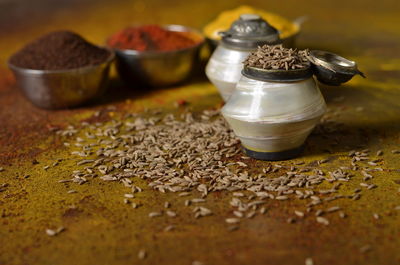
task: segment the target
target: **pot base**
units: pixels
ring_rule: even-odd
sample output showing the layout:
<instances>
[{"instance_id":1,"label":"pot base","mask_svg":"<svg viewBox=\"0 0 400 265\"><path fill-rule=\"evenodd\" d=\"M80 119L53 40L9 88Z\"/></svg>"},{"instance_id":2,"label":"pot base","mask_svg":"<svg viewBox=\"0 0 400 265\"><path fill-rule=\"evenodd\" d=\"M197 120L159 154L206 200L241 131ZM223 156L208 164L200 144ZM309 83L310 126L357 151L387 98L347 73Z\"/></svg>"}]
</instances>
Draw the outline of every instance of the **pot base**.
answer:
<instances>
[{"instance_id":1,"label":"pot base","mask_svg":"<svg viewBox=\"0 0 400 265\"><path fill-rule=\"evenodd\" d=\"M253 158L258 160L273 161L286 160L297 157L298 156L303 152L304 148L304 144L299 147L292 149L287 150L278 152L262 152L250 150L243 146L242 147L246 155Z\"/></svg>"}]
</instances>

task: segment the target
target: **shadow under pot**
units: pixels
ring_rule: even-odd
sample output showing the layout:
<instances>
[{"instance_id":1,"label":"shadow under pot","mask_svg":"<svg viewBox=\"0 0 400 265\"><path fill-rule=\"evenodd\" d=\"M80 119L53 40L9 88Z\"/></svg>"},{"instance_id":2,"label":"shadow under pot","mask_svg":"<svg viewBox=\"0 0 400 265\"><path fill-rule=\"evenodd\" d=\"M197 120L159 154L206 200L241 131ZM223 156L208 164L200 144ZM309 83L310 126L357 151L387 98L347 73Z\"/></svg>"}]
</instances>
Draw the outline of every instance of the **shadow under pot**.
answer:
<instances>
[{"instance_id":1,"label":"shadow under pot","mask_svg":"<svg viewBox=\"0 0 400 265\"><path fill-rule=\"evenodd\" d=\"M261 160L283 160L292 158L301 154L306 139L319 121L326 110L326 104L317 84L313 78L311 66L304 69L296 70L267 70L249 67L245 67L242 72L242 76L238 83L234 92L222 110L222 114L240 140L244 151L249 156Z\"/></svg>"}]
</instances>

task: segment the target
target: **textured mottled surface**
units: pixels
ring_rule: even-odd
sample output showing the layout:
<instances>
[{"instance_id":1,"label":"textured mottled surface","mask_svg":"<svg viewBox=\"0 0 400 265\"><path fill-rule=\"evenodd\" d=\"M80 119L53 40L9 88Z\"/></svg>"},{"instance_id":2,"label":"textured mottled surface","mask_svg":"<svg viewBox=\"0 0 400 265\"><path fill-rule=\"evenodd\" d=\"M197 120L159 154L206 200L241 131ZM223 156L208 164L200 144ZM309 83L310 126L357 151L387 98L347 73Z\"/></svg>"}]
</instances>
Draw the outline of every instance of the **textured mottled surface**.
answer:
<instances>
[{"instance_id":1,"label":"textured mottled surface","mask_svg":"<svg viewBox=\"0 0 400 265\"><path fill-rule=\"evenodd\" d=\"M214 87L201 74L185 86L148 92L135 88L125 88L117 81L113 81L108 94L95 104L73 110L51 111L39 110L26 101L16 88L13 77L6 67L6 59L27 41L50 30L66 28L75 30L94 42L102 43L108 35L128 24L143 23L178 23L200 28L220 11L240 5L242 1L136 1L78 1L57 5L55 1L38 1L36 8L26 8L21 1L0 1L1 26L0 39L0 165L5 170L0 173L0 185L7 183L0 193L0 265L23 264L189 264L196 260L209 264L303 264L306 257L312 257L315 264L400 264L400 212L393 209L400 204L400 155L391 154L391 150L400 149L400 34L397 1L350 0L326 1L250 1L246 2L292 18L303 15L309 16L298 42L299 46L333 51L356 60L368 78L364 79L358 77L342 87L321 87L322 91L331 110L340 114L334 119L343 124L343 130L310 137L303 157L297 159L308 163L328 157L329 162L320 167L327 171L348 165L348 150L370 148L373 154L380 149L384 150L383 172L373 174L378 188L364 192L360 201L342 200L334 203L344 208L349 217L341 220L336 214L330 217L331 224L327 227L316 223L311 216L294 224L285 223L287 218L293 216L293 209L305 209L304 201L272 202L267 203L268 213L243 222L239 231L228 232L224 220L231 213L228 204L231 196L224 193L212 193L207 200L207 205L215 215L197 220L192 217L191 211L183 206L184 199L173 194L162 194L148 189L144 181L136 179L136 184L147 189L136 198L145 205L135 211L121 202L126 189L119 183L106 183L96 179L85 185L59 184L58 180L68 178L76 162L54 134L51 129L86 120L90 122L118 118L125 112L139 112L146 108L162 108L165 112L174 111L173 103L184 98L195 111L220 106L221 101ZM148 212L159 209L165 200L171 201L179 216L171 221L165 217L148 219ZM359 174L340 191L345 195L358 186L362 178ZM67 230L54 238L45 235L45 229L64 226ZM148 257L141 262L136 255L142 247L148 251ZM59 158L63 159L59 166L43 171L44 166L52 163ZM179 227L173 232L163 232L163 228L171 223ZM363 255L358 249L369 244L373 248ZM100 117L94 118L92 113L104 108ZM374 220L372 213L379 213L382 219ZM69 189L76 189L78 193L66 194ZM115 106L117 110L106 110L109 105ZM265 163L252 161L255 167Z\"/></svg>"}]
</instances>

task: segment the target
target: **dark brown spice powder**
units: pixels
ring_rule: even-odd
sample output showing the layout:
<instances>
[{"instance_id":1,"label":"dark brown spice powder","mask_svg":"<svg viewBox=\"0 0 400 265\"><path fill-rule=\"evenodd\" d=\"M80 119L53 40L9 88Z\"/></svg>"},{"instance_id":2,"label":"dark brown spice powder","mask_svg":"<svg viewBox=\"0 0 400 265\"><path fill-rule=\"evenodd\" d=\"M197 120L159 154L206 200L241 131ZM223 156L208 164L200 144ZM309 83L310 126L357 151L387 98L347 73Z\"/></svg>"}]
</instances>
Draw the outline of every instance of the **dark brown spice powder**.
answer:
<instances>
[{"instance_id":1,"label":"dark brown spice powder","mask_svg":"<svg viewBox=\"0 0 400 265\"><path fill-rule=\"evenodd\" d=\"M10 63L15 66L23 68L41 70L64 70L77 68L99 64L107 60L110 54L108 50L96 46L88 42L79 35L69 31L56 31L45 35L28 44L10 58Z\"/></svg>"}]
</instances>

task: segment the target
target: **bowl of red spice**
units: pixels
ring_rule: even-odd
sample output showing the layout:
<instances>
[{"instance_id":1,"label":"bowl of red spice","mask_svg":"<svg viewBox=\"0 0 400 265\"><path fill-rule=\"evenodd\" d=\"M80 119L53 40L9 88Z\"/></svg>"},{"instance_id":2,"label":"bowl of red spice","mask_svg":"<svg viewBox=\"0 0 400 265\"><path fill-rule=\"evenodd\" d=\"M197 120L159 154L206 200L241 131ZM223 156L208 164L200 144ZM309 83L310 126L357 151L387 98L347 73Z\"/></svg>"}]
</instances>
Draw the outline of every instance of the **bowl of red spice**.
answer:
<instances>
[{"instance_id":1,"label":"bowl of red spice","mask_svg":"<svg viewBox=\"0 0 400 265\"><path fill-rule=\"evenodd\" d=\"M42 108L51 109L57 109L77 106L87 102L102 94L105 90L109 76L109 71L110 65L115 56L113 51L107 48L99 47L88 42L79 35L69 31L55 31L47 34L29 43L9 58L8 65L13 72L18 85L26 97L35 105Z\"/></svg>"},{"instance_id":2,"label":"bowl of red spice","mask_svg":"<svg viewBox=\"0 0 400 265\"><path fill-rule=\"evenodd\" d=\"M197 67L199 62L199 52L201 47L204 43L204 38L200 32L185 26L177 25L168 25L164 26L152 25L145 25L143 26L129 27L122 30L111 36L107 41L107 45L115 51L116 55L116 64L117 70L121 78L130 86L164 87L178 84L188 79Z\"/></svg>"}]
</instances>

